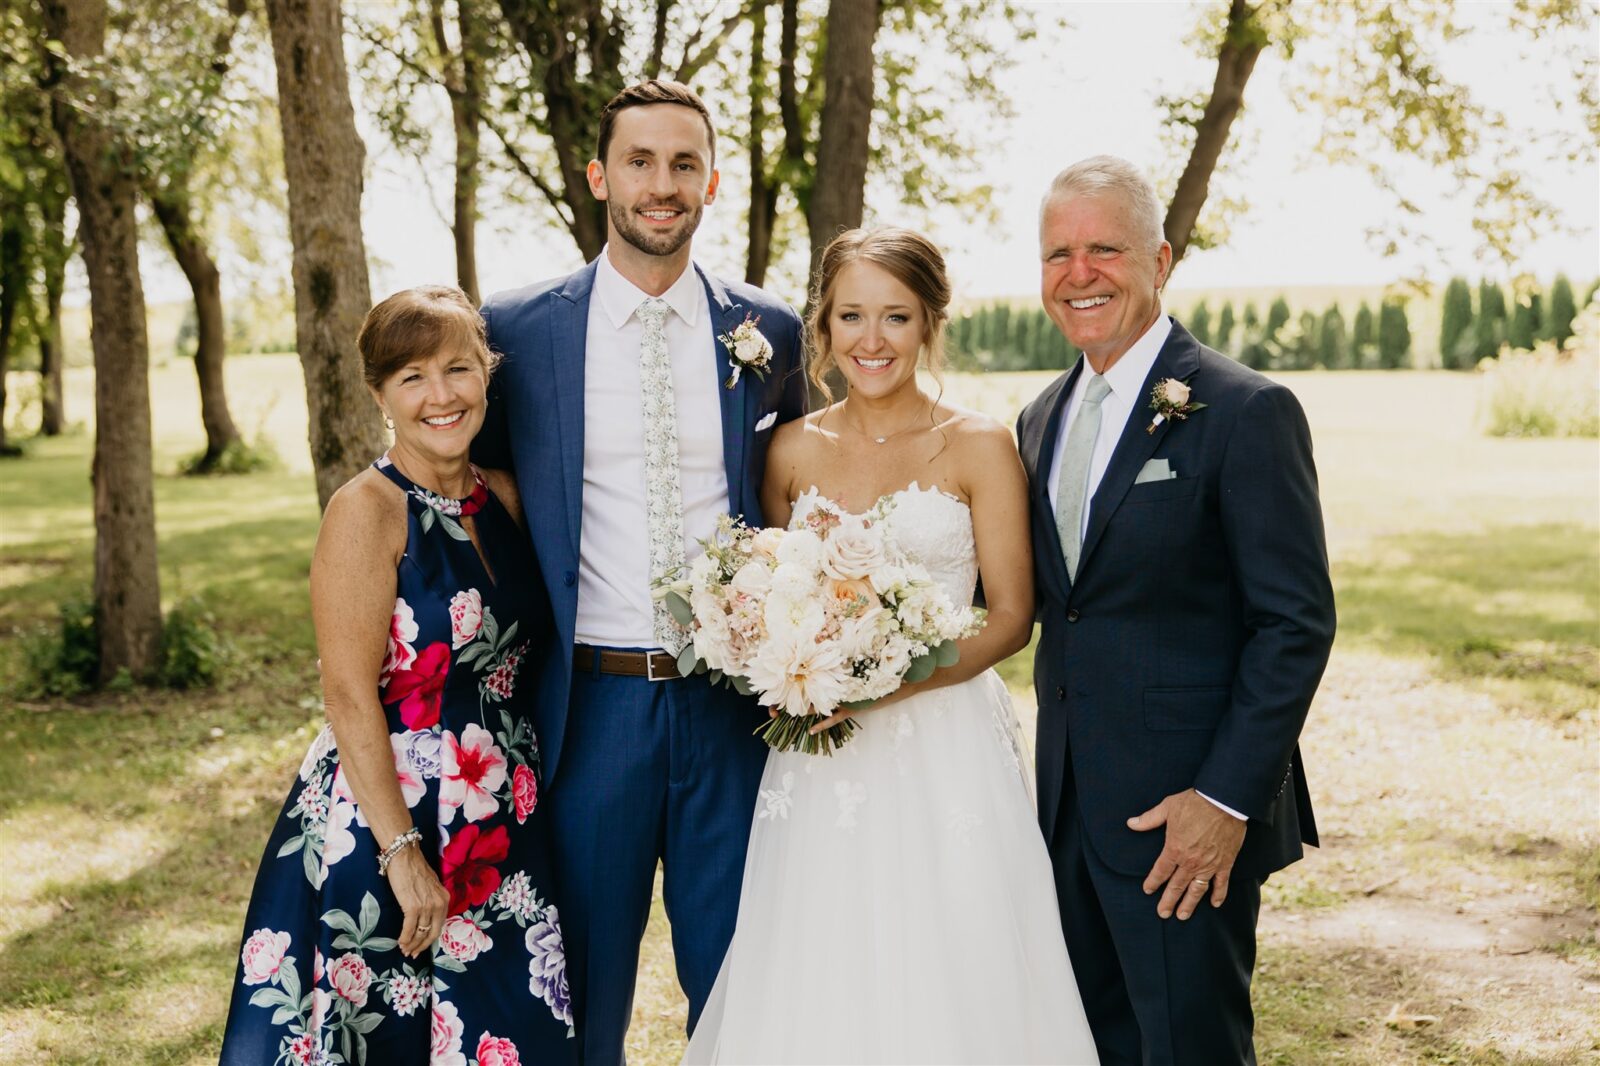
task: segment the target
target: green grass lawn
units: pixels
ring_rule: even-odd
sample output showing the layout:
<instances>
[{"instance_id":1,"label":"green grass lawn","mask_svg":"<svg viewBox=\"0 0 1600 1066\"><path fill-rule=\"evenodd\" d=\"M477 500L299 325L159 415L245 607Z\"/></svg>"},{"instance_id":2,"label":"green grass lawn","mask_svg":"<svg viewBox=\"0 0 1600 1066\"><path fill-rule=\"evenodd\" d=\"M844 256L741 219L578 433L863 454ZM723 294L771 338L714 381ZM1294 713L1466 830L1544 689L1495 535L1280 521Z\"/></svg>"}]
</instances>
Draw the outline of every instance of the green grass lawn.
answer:
<instances>
[{"instance_id":1,"label":"green grass lawn","mask_svg":"<svg viewBox=\"0 0 1600 1066\"><path fill-rule=\"evenodd\" d=\"M1492 441L1475 432L1478 379L1470 375L1348 373L1284 375L1306 406L1316 440L1341 619L1339 643L1304 742L1326 847L1268 886L1256 1007L1264 1063L1582 1063L1600 1046L1600 952L1595 942L1600 862L1595 815L1596 709L1600 702L1600 568L1596 548L1600 456L1592 441ZM88 433L31 443L26 458L0 462L0 951L0 1063L213 1062L247 896L267 831L320 716L305 577L317 519L296 360L253 356L229 365L236 414L244 430L276 441L284 471L221 479L179 479L169 473L201 444L190 368L176 363L153 372L163 599L202 594L235 650L223 682L209 690L172 694L140 689L45 702L16 699L25 633L54 619L57 603L88 594L92 563ZM675 1063L681 1050L682 1005L659 907L648 934L629 1050L634 1063ZM1009 420L1048 376L951 377L948 395ZM1029 651L1001 666L1027 719ZM68 417L82 420L91 409L86 372L69 374ZM1417 1030L1386 1025L1390 1012L1438 1019Z\"/></svg>"}]
</instances>

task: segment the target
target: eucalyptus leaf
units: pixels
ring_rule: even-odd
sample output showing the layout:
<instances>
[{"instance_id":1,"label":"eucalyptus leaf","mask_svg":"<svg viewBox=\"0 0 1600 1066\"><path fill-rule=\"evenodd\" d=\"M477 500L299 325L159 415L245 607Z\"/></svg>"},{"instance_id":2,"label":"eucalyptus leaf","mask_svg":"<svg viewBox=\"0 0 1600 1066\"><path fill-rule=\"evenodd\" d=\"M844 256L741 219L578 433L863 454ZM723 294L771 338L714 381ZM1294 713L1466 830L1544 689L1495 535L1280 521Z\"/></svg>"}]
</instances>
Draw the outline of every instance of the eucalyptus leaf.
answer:
<instances>
[{"instance_id":1,"label":"eucalyptus leaf","mask_svg":"<svg viewBox=\"0 0 1600 1066\"><path fill-rule=\"evenodd\" d=\"M906 683L913 684L926 680L933 675L936 665L935 655L930 653L914 659L906 673L904 679Z\"/></svg>"},{"instance_id":2,"label":"eucalyptus leaf","mask_svg":"<svg viewBox=\"0 0 1600 1066\"><path fill-rule=\"evenodd\" d=\"M664 600L669 612L678 624L686 627L691 625L693 621L693 613L689 603L678 592L669 592L665 595Z\"/></svg>"},{"instance_id":3,"label":"eucalyptus leaf","mask_svg":"<svg viewBox=\"0 0 1600 1066\"><path fill-rule=\"evenodd\" d=\"M679 674L684 677L693 675L700 664L692 642L684 646L677 657L676 663Z\"/></svg>"},{"instance_id":4,"label":"eucalyptus leaf","mask_svg":"<svg viewBox=\"0 0 1600 1066\"><path fill-rule=\"evenodd\" d=\"M960 657L959 648L954 640L943 642L933 650L939 668L945 668L956 664Z\"/></svg>"}]
</instances>

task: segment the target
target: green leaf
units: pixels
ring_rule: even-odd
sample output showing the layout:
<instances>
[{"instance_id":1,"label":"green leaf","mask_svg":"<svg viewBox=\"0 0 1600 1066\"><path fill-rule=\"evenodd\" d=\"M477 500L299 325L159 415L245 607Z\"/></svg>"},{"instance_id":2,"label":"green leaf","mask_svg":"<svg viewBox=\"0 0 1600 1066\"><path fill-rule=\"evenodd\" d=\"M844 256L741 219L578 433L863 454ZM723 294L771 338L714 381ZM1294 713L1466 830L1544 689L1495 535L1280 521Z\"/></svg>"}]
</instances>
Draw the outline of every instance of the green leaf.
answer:
<instances>
[{"instance_id":1,"label":"green leaf","mask_svg":"<svg viewBox=\"0 0 1600 1066\"><path fill-rule=\"evenodd\" d=\"M320 871L320 858L310 847L302 851L303 865L308 881L314 886L318 886Z\"/></svg>"},{"instance_id":2,"label":"green leaf","mask_svg":"<svg viewBox=\"0 0 1600 1066\"><path fill-rule=\"evenodd\" d=\"M465 967L463 963L442 951L435 954L433 960L433 967L436 971L443 970L460 973L465 973Z\"/></svg>"},{"instance_id":3,"label":"green leaf","mask_svg":"<svg viewBox=\"0 0 1600 1066\"><path fill-rule=\"evenodd\" d=\"M687 627L693 623L693 613L689 603L678 592L669 592L663 599L670 613L679 625Z\"/></svg>"},{"instance_id":4,"label":"green leaf","mask_svg":"<svg viewBox=\"0 0 1600 1066\"><path fill-rule=\"evenodd\" d=\"M270 1024L274 1026L280 1026L298 1017L298 1012L290 1006L285 1005L280 1007L273 1013Z\"/></svg>"},{"instance_id":5,"label":"green leaf","mask_svg":"<svg viewBox=\"0 0 1600 1066\"><path fill-rule=\"evenodd\" d=\"M419 517L419 525L424 533L430 532L437 517L437 513L430 507L423 509Z\"/></svg>"},{"instance_id":6,"label":"green leaf","mask_svg":"<svg viewBox=\"0 0 1600 1066\"><path fill-rule=\"evenodd\" d=\"M455 518L447 515L439 514L439 523L446 533L455 540L466 542L470 542L470 536Z\"/></svg>"},{"instance_id":7,"label":"green leaf","mask_svg":"<svg viewBox=\"0 0 1600 1066\"><path fill-rule=\"evenodd\" d=\"M281 960L278 972L279 979L287 1005L294 1006L299 1001L301 994L300 980L295 965L295 957L286 955Z\"/></svg>"},{"instance_id":8,"label":"green leaf","mask_svg":"<svg viewBox=\"0 0 1600 1066\"><path fill-rule=\"evenodd\" d=\"M749 696L754 694L754 690L750 683L743 677L734 675L730 675L728 679L732 684L733 688L742 695Z\"/></svg>"},{"instance_id":9,"label":"green leaf","mask_svg":"<svg viewBox=\"0 0 1600 1066\"><path fill-rule=\"evenodd\" d=\"M692 642L685 645L678 655L676 663L679 674L684 677L692 676L701 664L695 652Z\"/></svg>"},{"instance_id":10,"label":"green leaf","mask_svg":"<svg viewBox=\"0 0 1600 1066\"><path fill-rule=\"evenodd\" d=\"M368 937L363 944L363 950L369 952L382 952L392 950L397 946L397 939L385 937Z\"/></svg>"},{"instance_id":11,"label":"green leaf","mask_svg":"<svg viewBox=\"0 0 1600 1066\"><path fill-rule=\"evenodd\" d=\"M873 707L877 701L876 699L864 699L860 700L843 702L838 705L842 709L850 711L864 710Z\"/></svg>"},{"instance_id":12,"label":"green leaf","mask_svg":"<svg viewBox=\"0 0 1600 1066\"><path fill-rule=\"evenodd\" d=\"M959 649L955 641L951 640L942 643L932 650L936 658L937 666L943 668L955 665L959 660L960 656Z\"/></svg>"},{"instance_id":13,"label":"green leaf","mask_svg":"<svg viewBox=\"0 0 1600 1066\"><path fill-rule=\"evenodd\" d=\"M279 989L270 987L256 989L249 1001L250 1005L261 1007L292 1007L293 1003Z\"/></svg>"},{"instance_id":14,"label":"green leaf","mask_svg":"<svg viewBox=\"0 0 1600 1066\"><path fill-rule=\"evenodd\" d=\"M286 841L276 854L276 857L282 858L302 848L304 840L304 835L297 835Z\"/></svg>"},{"instance_id":15,"label":"green leaf","mask_svg":"<svg viewBox=\"0 0 1600 1066\"><path fill-rule=\"evenodd\" d=\"M375 928L380 916L380 910L379 905L375 897L371 892L366 892L363 897L360 907L357 935L364 940L369 936Z\"/></svg>"},{"instance_id":16,"label":"green leaf","mask_svg":"<svg viewBox=\"0 0 1600 1066\"><path fill-rule=\"evenodd\" d=\"M333 930L345 932L357 937L361 935L355 922L348 913L341 909L335 908L325 913L321 920Z\"/></svg>"},{"instance_id":17,"label":"green leaf","mask_svg":"<svg viewBox=\"0 0 1600 1066\"><path fill-rule=\"evenodd\" d=\"M358 1015L348 1020L347 1025L358 1033L363 1034L372 1032L384 1020L384 1016L381 1012L372 1011Z\"/></svg>"},{"instance_id":18,"label":"green leaf","mask_svg":"<svg viewBox=\"0 0 1600 1066\"><path fill-rule=\"evenodd\" d=\"M906 683L911 684L917 683L925 680L932 676L937 664L934 654L930 653L914 659L906 674L904 679Z\"/></svg>"},{"instance_id":19,"label":"green leaf","mask_svg":"<svg viewBox=\"0 0 1600 1066\"><path fill-rule=\"evenodd\" d=\"M708 679L713 685L720 683L724 676L723 671L719 670L711 670L708 675Z\"/></svg>"}]
</instances>

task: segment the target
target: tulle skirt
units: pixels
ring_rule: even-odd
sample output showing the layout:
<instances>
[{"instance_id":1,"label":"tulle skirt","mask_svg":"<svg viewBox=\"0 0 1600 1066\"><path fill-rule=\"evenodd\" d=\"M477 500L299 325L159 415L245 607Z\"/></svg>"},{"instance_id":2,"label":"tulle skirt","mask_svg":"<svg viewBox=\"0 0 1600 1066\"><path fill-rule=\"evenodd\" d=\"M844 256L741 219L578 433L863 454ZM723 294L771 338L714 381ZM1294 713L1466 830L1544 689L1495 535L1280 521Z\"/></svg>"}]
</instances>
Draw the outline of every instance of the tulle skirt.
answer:
<instances>
[{"instance_id":1,"label":"tulle skirt","mask_svg":"<svg viewBox=\"0 0 1600 1066\"><path fill-rule=\"evenodd\" d=\"M753 820L736 933L686 1054L685 1063L1097 1063L1097 1059L1064 943L1048 852L1037 827L1031 780L1009 694L991 670L966 682L917 695L865 717L857 735L834 757L771 753Z\"/></svg>"}]
</instances>

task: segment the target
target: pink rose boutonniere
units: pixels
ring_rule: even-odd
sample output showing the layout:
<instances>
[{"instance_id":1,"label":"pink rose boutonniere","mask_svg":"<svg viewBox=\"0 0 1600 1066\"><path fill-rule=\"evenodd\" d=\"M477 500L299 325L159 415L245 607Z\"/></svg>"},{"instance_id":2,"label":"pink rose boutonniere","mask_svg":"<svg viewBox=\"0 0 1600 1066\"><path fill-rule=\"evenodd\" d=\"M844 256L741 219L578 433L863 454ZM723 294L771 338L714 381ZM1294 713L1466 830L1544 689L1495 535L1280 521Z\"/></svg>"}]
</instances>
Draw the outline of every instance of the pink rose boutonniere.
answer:
<instances>
[{"instance_id":1,"label":"pink rose boutonniere","mask_svg":"<svg viewBox=\"0 0 1600 1066\"><path fill-rule=\"evenodd\" d=\"M1186 420L1187 416L1206 407L1204 403L1191 401L1191 389L1187 383L1173 378L1166 378L1156 383L1152 391L1149 408L1157 413L1145 431L1151 435L1161 423L1169 419L1176 421Z\"/></svg>"}]
</instances>

